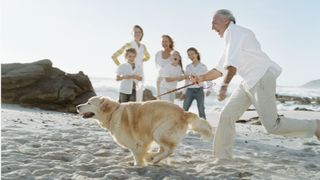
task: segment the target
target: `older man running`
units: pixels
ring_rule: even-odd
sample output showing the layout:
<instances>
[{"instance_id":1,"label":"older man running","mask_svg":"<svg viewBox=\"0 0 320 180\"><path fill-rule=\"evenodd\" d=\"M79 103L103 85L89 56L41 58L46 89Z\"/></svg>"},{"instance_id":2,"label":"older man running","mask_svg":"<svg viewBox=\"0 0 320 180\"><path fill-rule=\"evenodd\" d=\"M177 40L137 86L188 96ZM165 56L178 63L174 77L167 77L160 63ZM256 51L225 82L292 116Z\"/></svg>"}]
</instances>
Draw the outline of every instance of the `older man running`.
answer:
<instances>
[{"instance_id":1,"label":"older man running","mask_svg":"<svg viewBox=\"0 0 320 180\"><path fill-rule=\"evenodd\" d=\"M243 81L239 86L232 94L229 100L223 108L219 118L219 122L215 136L214 143L214 155L218 162L223 159L228 159L232 158L232 148L235 136L235 122L248 108L252 104L255 108L264 127L269 133L287 136L302 137L311 137L316 135L320 141L320 120L300 120L284 117L278 117L275 94L276 92L276 80L281 72L281 68L266 55L261 49L260 45L252 31L246 28L236 25L236 21L234 15L228 10L222 9L217 11L214 15L212 23L212 29L216 31L225 42L225 46L223 54L217 66L207 73L203 75L195 77L192 81L197 82L212 80L220 77L226 72L218 97L219 100L225 100L228 86L234 75L237 73L242 77Z\"/></svg>"}]
</instances>

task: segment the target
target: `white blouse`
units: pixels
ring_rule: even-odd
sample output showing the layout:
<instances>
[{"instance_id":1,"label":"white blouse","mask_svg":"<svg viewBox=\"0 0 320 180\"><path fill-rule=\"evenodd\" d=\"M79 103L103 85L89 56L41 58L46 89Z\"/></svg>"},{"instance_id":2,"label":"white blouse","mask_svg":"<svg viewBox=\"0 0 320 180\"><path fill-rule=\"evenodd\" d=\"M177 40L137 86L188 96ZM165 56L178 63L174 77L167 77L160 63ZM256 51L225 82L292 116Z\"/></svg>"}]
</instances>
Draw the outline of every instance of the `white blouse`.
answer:
<instances>
[{"instance_id":1,"label":"white blouse","mask_svg":"<svg viewBox=\"0 0 320 180\"><path fill-rule=\"evenodd\" d=\"M140 66L143 70L143 62L145 46L144 44L140 43L140 46L138 46L138 44L134 41L133 40L130 44L131 48L134 48L136 50L137 54L135 60L135 62L136 66Z\"/></svg>"},{"instance_id":2,"label":"white blouse","mask_svg":"<svg viewBox=\"0 0 320 180\"><path fill-rule=\"evenodd\" d=\"M170 90L175 89L177 85L177 81L168 82L164 79L167 77L175 77L183 75L183 73L181 67L179 65L175 66L170 63L166 65L165 66L162 70L161 74L163 75L163 79L161 80L160 87L164 88L168 90Z\"/></svg>"},{"instance_id":3,"label":"white blouse","mask_svg":"<svg viewBox=\"0 0 320 180\"><path fill-rule=\"evenodd\" d=\"M163 73L162 75L163 70L162 70L166 65L171 63L172 62L171 58L171 54L167 59L164 59L162 56L162 52L164 51L158 51L156 54L155 60L157 69L158 69L158 77L163 77Z\"/></svg>"}]
</instances>

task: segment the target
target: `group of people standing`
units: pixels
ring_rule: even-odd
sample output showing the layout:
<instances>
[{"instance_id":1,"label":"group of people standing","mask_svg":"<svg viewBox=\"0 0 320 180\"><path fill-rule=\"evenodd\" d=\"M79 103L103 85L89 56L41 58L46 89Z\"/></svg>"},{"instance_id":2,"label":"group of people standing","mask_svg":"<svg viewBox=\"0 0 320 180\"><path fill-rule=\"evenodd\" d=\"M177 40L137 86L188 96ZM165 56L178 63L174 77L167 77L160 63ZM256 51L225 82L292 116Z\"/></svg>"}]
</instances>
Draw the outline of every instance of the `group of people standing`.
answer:
<instances>
[{"instance_id":1,"label":"group of people standing","mask_svg":"<svg viewBox=\"0 0 320 180\"><path fill-rule=\"evenodd\" d=\"M262 50L260 44L252 31L236 24L236 20L231 11L225 9L221 9L215 12L212 22L212 30L216 31L221 38L225 41L225 46L224 51L220 60L216 67L208 71L206 66L200 62L200 55L196 48L191 48L187 49L188 57L193 62L186 66L185 72L183 71L180 53L175 51L173 41L170 36L166 35L162 36L162 45L164 49L156 54L156 63L159 68L159 77L157 81L157 87L158 95L162 93L175 88L178 81L184 80L188 83L197 84L189 87L185 92L183 96L184 100L183 107L187 112L193 100L196 99L199 111L199 116L206 119L204 111L204 99L203 82L212 80L223 77L223 83L218 94L218 100L225 100L228 86L235 74L239 74L243 80L239 87L234 91L222 110L219 117L219 123L215 133L214 144L214 155L217 161L228 159L232 158L232 148L235 136L235 121L247 110L250 105L254 106L266 131L273 134L298 137L309 137L316 136L320 141L320 120L301 120L279 116L277 111L275 94L276 92L276 79L281 74L281 70L280 66L270 59ZM143 29L139 26L134 26L134 41L126 44L112 56L113 60L119 67L117 73L117 80L122 80L120 87L120 96L119 101L124 102L132 100L142 101L142 96L143 66L143 62L149 60L150 56L145 46L141 42L143 35ZM118 58L124 51L128 62L120 65ZM171 93L161 98L172 102L174 97ZM206 95L210 94L209 90ZM135 100L135 92L137 96Z\"/></svg>"},{"instance_id":2,"label":"group of people standing","mask_svg":"<svg viewBox=\"0 0 320 180\"><path fill-rule=\"evenodd\" d=\"M174 103L175 93L166 93L172 90L176 89L178 82L185 80L185 84L191 84L190 76L198 76L208 72L207 66L200 62L200 54L197 49L192 47L187 50L187 53L191 63L187 65L185 70L184 70L180 53L174 49L174 40L168 35L162 35L162 44L163 50L158 51L155 56L155 63L158 70L157 87L157 95L161 100L165 100ZM131 43L127 43L112 55L112 60L118 65L116 81L121 81L119 91L120 93L119 98L119 102L138 101L142 101L143 95L143 79L144 75L143 70L143 62L150 60L150 55L145 45L141 43L143 36L143 30L138 24L133 27L134 39ZM199 113L199 116L206 119L204 103L205 94L209 96L211 92L212 82L208 80L207 84L208 88L206 94L204 91L204 83L194 84L183 91L183 95L179 98L184 101L183 106L184 110L188 111L193 101L196 100ZM120 64L118 57L124 53L127 63Z\"/></svg>"}]
</instances>

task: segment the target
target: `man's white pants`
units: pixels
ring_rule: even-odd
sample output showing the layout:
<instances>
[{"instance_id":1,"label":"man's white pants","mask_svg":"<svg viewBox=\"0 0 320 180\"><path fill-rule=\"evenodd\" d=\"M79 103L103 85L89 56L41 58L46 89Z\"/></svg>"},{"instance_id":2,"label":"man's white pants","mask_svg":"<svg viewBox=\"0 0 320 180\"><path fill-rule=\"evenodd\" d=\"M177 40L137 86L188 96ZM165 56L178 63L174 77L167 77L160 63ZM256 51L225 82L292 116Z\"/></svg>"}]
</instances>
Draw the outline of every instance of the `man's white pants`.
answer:
<instances>
[{"instance_id":1,"label":"man's white pants","mask_svg":"<svg viewBox=\"0 0 320 180\"><path fill-rule=\"evenodd\" d=\"M224 159L228 159L232 157L232 148L235 136L235 123L249 107L251 104L255 107L261 121L267 132L279 135L299 137L312 137L316 130L316 121L312 120L300 120L283 117L278 117L276 106L276 99L275 95L276 87L276 78L274 74L268 70L265 74L252 89L246 89L242 83L237 90L234 91L229 100L223 109L220 115L218 127L214 139L214 154L215 158Z\"/></svg>"}]
</instances>

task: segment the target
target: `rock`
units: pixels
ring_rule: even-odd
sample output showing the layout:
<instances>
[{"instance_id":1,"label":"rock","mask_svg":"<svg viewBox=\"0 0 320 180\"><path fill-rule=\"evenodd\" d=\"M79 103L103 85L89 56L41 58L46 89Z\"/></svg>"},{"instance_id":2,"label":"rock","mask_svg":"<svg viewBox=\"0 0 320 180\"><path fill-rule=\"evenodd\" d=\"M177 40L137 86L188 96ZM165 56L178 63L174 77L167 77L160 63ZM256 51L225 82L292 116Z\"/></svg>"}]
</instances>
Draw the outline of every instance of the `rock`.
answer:
<instances>
[{"instance_id":1,"label":"rock","mask_svg":"<svg viewBox=\"0 0 320 180\"><path fill-rule=\"evenodd\" d=\"M145 89L143 93L143 101L157 100L155 99L158 99L154 96L153 95L151 90L147 89Z\"/></svg>"},{"instance_id":2,"label":"rock","mask_svg":"<svg viewBox=\"0 0 320 180\"><path fill-rule=\"evenodd\" d=\"M1 97L3 103L9 103L20 104L25 106L36 107L49 110L54 110L64 112L76 112L75 106L85 102L91 97L96 95L89 78L82 72L75 74L68 74L57 68L52 67L52 62L47 59L29 63L23 63L1 64L1 88L2 92Z\"/></svg>"},{"instance_id":3,"label":"rock","mask_svg":"<svg viewBox=\"0 0 320 180\"><path fill-rule=\"evenodd\" d=\"M278 101L282 103L286 103L287 101L291 101L295 103L296 104L308 105L312 104L316 105L320 105L320 97L300 97L294 96L282 95L276 94L276 97Z\"/></svg>"},{"instance_id":4,"label":"rock","mask_svg":"<svg viewBox=\"0 0 320 180\"><path fill-rule=\"evenodd\" d=\"M250 124L253 125L262 125L260 119L259 121L259 117L253 117L247 120L241 119L236 121L236 123Z\"/></svg>"},{"instance_id":5,"label":"rock","mask_svg":"<svg viewBox=\"0 0 320 180\"><path fill-rule=\"evenodd\" d=\"M313 111L313 110L305 108L296 107L294 110L297 111Z\"/></svg>"}]
</instances>

